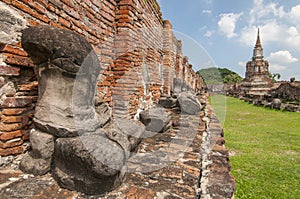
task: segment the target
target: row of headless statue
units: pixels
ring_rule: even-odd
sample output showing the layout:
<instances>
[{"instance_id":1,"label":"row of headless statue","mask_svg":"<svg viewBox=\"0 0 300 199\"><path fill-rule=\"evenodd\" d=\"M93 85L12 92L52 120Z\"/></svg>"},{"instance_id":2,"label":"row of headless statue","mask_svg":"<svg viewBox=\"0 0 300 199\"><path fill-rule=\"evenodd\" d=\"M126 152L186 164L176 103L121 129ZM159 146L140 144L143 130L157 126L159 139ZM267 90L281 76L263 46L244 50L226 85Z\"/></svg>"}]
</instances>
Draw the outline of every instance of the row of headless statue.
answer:
<instances>
[{"instance_id":1,"label":"row of headless statue","mask_svg":"<svg viewBox=\"0 0 300 199\"><path fill-rule=\"evenodd\" d=\"M81 36L68 30L59 29L49 26L37 26L24 29L22 36L22 45L29 55L34 63L39 85L39 98L36 106L33 120L35 128L30 132L31 151L27 153L21 162L20 167L23 171L37 175L43 175L49 171L61 187L90 194L102 194L115 188L122 183L127 167L126 162L142 138L146 128L153 128L159 131L169 125L170 119L163 111L156 109L156 115L162 119L152 120L158 122L147 125L150 121L149 115L144 117L144 122L121 118L111 118L111 109L103 103L95 108L95 96L97 81L100 70L98 58L91 45ZM200 110L200 104L190 103L185 108L195 114Z\"/></svg>"}]
</instances>

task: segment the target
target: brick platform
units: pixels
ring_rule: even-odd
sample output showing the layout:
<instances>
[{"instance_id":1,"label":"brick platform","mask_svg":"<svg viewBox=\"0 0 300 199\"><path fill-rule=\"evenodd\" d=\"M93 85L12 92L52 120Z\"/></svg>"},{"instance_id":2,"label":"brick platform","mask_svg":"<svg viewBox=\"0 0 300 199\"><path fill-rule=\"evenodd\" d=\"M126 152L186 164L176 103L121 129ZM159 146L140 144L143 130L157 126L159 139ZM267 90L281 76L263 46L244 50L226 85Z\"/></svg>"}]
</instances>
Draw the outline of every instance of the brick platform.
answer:
<instances>
[{"instance_id":1,"label":"brick platform","mask_svg":"<svg viewBox=\"0 0 300 199\"><path fill-rule=\"evenodd\" d=\"M182 114L176 110L168 110L172 115L173 126L167 132L161 133L144 139L138 147L137 155L133 155L129 161L128 168L131 173L128 173L124 182L120 187L104 196L98 196L93 198L107 199L126 198L131 199L176 198L180 199L199 198L232 198L235 190L235 183L233 177L229 174L230 168L228 152L224 145L223 130L217 119L213 110L209 104L205 109L201 111L200 115L193 116ZM37 177L31 177L18 171L1 172L0 195L6 198L10 198L21 193L25 196L29 194L35 194L31 198L37 198L62 197L89 198L89 197L79 193L69 191L58 187L53 179L48 175ZM8 181L12 176L16 178L16 182ZM31 188L26 187L31 184L35 185ZM43 186L48 183L50 186Z\"/></svg>"}]
</instances>

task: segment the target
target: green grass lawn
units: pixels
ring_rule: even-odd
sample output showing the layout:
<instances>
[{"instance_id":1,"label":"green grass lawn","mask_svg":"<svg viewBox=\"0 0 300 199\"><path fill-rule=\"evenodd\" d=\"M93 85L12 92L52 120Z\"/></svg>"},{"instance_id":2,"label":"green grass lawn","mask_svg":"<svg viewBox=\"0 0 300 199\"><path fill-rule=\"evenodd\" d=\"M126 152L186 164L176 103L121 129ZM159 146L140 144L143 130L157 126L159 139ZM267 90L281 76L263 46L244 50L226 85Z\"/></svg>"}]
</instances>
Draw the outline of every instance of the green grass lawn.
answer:
<instances>
[{"instance_id":1,"label":"green grass lawn","mask_svg":"<svg viewBox=\"0 0 300 199\"><path fill-rule=\"evenodd\" d=\"M273 199L300 199L300 113L283 112L255 106L234 98L226 97L226 114L224 128L226 142L226 146L233 155L230 158L232 169L232 174L235 178L237 185L237 189L235 194L235 198L242 198L249 199L253 198L262 199L268 198ZM211 99L218 115L218 111L223 118L222 107L224 104L224 97L214 95Z\"/></svg>"}]
</instances>

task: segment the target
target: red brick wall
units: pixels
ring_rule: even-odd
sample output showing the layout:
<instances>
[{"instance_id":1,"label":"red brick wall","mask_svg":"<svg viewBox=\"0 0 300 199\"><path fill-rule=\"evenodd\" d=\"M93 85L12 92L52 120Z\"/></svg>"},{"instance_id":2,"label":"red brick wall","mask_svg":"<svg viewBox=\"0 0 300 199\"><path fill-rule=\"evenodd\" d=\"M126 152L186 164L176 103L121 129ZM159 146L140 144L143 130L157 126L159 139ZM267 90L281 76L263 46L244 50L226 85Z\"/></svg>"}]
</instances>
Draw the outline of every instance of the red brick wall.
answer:
<instances>
[{"instance_id":1,"label":"red brick wall","mask_svg":"<svg viewBox=\"0 0 300 199\"><path fill-rule=\"evenodd\" d=\"M146 107L151 101L159 99L160 89L162 82L159 73L159 66L162 62L162 21L160 9L156 1L132 0L121 0L118 4L118 8L116 11L116 26L117 30L115 38L116 59L112 70L114 71L114 82L112 90L114 109L115 113L126 115L134 115L143 103Z\"/></svg>"},{"instance_id":2,"label":"red brick wall","mask_svg":"<svg viewBox=\"0 0 300 199\"><path fill-rule=\"evenodd\" d=\"M158 100L162 92L170 94L173 86L173 77L185 80L190 87L196 90L196 86L200 88L200 80L192 70L191 66L182 57L182 44L173 35L171 22L163 20L159 5L155 0L87 0L83 1L78 0L0 0L0 9L4 9L12 15L20 18L20 25L6 32L13 35L11 40L0 36L0 114L1 118L0 129L0 155L17 154L23 152L22 143L28 139L29 132L32 127L32 119L34 112L34 106L37 99L37 83L32 62L20 45L21 30L29 26L44 25L50 25L55 27L68 29L83 35L93 46L99 57L101 70L98 83L97 95L112 106L115 114L131 117L135 115L139 109L145 109ZM193 80L198 79L198 84Z\"/></svg>"}]
</instances>

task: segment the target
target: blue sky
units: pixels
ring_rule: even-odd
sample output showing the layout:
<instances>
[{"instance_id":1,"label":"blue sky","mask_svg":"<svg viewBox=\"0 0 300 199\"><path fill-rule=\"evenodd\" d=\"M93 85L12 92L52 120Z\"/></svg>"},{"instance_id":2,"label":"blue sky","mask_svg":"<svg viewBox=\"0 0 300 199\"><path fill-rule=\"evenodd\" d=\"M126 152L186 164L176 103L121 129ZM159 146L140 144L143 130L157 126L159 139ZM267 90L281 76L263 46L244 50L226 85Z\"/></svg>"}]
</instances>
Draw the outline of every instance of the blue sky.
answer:
<instances>
[{"instance_id":1,"label":"blue sky","mask_svg":"<svg viewBox=\"0 0 300 199\"><path fill-rule=\"evenodd\" d=\"M245 74L245 66L246 62L251 60L254 47L257 35L257 28L260 28L261 41L264 49L264 58L270 62L270 71L273 73L277 72L281 74L283 80L288 80L293 77L300 81L300 0L239 0L159 0L164 19L170 20L173 26L173 29L178 38L183 40L184 54L188 56L191 62L196 70L211 66L224 67L229 68L242 76Z\"/></svg>"}]
</instances>

